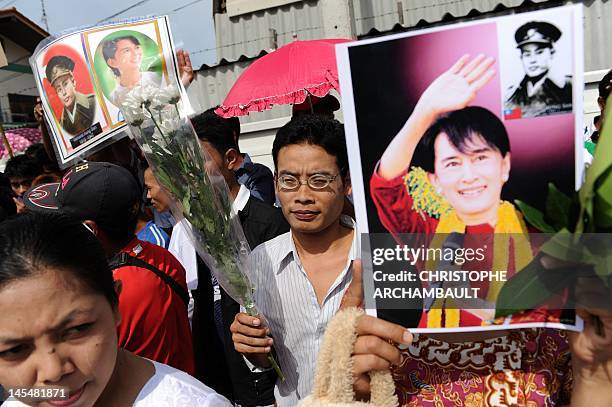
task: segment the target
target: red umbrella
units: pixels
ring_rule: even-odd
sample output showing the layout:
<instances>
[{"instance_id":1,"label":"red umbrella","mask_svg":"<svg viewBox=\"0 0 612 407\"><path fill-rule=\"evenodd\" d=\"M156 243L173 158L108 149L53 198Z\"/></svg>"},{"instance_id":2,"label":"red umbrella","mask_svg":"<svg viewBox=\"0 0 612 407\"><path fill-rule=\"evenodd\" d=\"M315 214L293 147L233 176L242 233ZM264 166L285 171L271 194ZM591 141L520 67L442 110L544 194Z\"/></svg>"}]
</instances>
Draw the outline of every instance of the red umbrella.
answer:
<instances>
[{"instance_id":1,"label":"red umbrella","mask_svg":"<svg viewBox=\"0 0 612 407\"><path fill-rule=\"evenodd\" d=\"M278 104L299 104L304 102L308 94L320 97L327 95L332 88L339 91L338 75L336 63L335 44L352 41L347 39L322 39L306 41L295 41L280 48L258 59L245 70L237 80L216 112L223 117L230 117L246 115L254 111L263 111L269 109Z\"/></svg>"}]
</instances>

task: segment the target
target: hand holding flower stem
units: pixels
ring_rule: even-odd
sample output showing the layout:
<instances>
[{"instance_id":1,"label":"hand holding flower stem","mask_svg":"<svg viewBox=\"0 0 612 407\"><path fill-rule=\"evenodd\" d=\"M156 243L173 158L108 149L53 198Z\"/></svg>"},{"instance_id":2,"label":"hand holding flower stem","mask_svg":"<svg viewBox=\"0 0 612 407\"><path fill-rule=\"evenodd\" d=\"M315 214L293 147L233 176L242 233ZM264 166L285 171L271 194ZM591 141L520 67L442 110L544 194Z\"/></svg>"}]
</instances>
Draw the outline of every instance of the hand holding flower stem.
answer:
<instances>
[{"instance_id":1,"label":"hand holding flower stem","mask_svg":"<svg viewBox=\"0 0 612 407\"><path fill-rule=\"evenodd\" d=\"M207 263L226 292L253 315L259 314L253 302L253 288L246 273L246 260L250 251L237 218L232 213L227 187L222 178L206 172L202 152L189 120L179 109L180 95L177 88L173 86L162 89L146 86L134 89L126 98L122 110L135 136L161 185L171 194L176 203L173 212L177 218L184 217L192 225L194 245L200 255ZM280 377L284 377L274 358L269 354L269 361Z\"/></svg>"}]
</instances>

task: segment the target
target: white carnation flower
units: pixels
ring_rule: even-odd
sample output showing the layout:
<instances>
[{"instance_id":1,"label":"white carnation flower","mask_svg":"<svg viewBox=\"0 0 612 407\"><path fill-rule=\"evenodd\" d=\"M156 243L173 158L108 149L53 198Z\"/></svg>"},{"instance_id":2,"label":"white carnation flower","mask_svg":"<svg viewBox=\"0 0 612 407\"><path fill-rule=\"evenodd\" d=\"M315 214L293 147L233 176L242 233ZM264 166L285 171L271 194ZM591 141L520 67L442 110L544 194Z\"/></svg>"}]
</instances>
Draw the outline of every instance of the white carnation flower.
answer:
<instances>
[{"instance_id":1,"label":"white carnation flower","mask_svg":"<svg viewBox=\"0 0 612 407\"><path fill-rule=\"evenodd\" d=\"M152 104L153 100L159 91L160 90L156 87L148 84L141 86L139 92L140 97L145 108L147 108Z\"/></svg>"},{"instance_id":2,"label":"white carnation flower","mask_svg":"<svg viewBox=\"0 0 612 407\"><path fill-rule=\"evenodd\" d=\"M141 86L137 86L131 90L126 96L124 100L124 105L127 103L131 106L137 107L135 106L141 107L143 99L142 98L142 88Z\"/></svg>"},{"instance_id":3,"label":"white carnation flower","mask_svg":"<svg viewBox=\"0 0 612 407\"><path fill-rule=\"evenodd\" d=\"M183 121L176 115L167 114L164 118L160 126L164 134L172 137L181 129L183 125Z\"/></svg>"},{"instance_id":4,"label":"white carnation flower","mask_svg":"<svg viewBox=\"0 0 612 407\"><path fill-rule=\"evenodd\" d=\"M151 109L158 111L162 111L167 105L167 101L162 95L158 93L158 94L154 96L151 102Z\"/></svg>"},{"instance_id":5,"label":"white carnation flower","mask_svg":"<svg viewBox=\"0 0 612 407\"><path fill-rule=\"evenodd\" d=\"M127 104L123 103L123 109L122 109L125 116L126 120L130 125L138 127L141 126L147 117L146 113L141 107L135 106L131 104Z\"/></svg>"},{"instance_id":6,"label":"white carnation flower","mask_svg":"<svg viewBox=\"0 0 612 407\"><path fill-rule=\"evenodd\" d=\"M181 97L179 89L173 84L171 84L163 89L164 96L168 98L168 103L173 104L175 104L179 102Z\"/></svg>"}]
</instances>

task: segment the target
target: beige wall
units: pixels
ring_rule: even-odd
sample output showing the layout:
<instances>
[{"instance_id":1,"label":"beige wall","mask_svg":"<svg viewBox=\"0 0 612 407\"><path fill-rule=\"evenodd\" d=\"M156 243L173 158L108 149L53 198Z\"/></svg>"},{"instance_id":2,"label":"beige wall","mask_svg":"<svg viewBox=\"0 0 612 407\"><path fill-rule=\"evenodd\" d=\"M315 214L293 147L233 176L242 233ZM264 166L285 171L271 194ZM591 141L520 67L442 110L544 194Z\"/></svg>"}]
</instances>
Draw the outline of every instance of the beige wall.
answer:
<instances>
[{"instance_id":1,"label":"beige wall","mask_svg":"<svg viewBox=\"0 0 612 407\"><path fill-rule=\"evenodd\" d=\"M248 154L254 162L264 164L274 171L274 167L272 155L272 149L273 143L277 130L290 120L290 116L282 118L244 124L241 125L241 134L239 142L241 151Z\"/></svg>"}]
</instances>

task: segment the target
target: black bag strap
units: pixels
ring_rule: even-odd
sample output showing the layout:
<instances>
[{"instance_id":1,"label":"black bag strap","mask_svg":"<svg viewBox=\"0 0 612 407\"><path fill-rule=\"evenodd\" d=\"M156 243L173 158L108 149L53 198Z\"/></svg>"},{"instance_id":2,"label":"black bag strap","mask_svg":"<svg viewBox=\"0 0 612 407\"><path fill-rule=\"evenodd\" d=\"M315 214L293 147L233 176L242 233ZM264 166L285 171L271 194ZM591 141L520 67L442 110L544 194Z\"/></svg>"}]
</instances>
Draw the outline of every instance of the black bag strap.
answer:
<instances>
[{"instance_id":1,"label":"black bag strap","mask_svg":"<svg viewBox=\"0 0 612 407\"><path fill-rule=\"evenodd\" d=\"M181 299L185 304L187 308L188 306L190 298L188 292L175 280L170 276L145 261L130 255L126 252L121 252L114 256L109 263L112 270L126 266L133 266L150 270L155 274L173 290Z\"/></svg>"}]
</instances>

